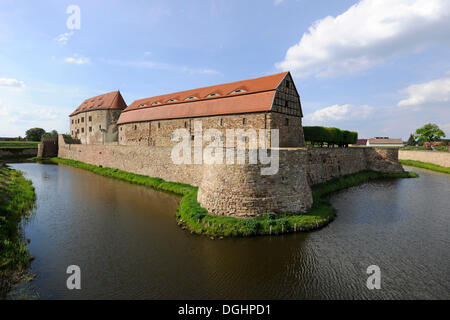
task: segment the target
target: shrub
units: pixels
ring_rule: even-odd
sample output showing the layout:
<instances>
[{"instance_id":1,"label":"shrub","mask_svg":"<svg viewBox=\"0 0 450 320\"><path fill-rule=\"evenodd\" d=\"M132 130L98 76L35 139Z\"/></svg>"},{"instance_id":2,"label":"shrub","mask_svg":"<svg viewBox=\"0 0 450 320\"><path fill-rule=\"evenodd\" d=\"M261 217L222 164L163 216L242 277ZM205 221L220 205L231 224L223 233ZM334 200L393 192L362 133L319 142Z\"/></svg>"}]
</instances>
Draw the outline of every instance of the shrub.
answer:
<instances>
[{"instance_id":1,"label":"shrub","mask_svg":"<svg viewBox=\"0 0 450 320\"><path fill-rule=\"evenodd\" d=\"M337 128L332 128L316 126L309 127L304 127L304 131L305 141L314 144L319 143L322 147L325 142L328 146L333 145L344 146L348 147L349 144L357 144L358 133L346 130L341 130Z\"/></svg>"}]
</instances>

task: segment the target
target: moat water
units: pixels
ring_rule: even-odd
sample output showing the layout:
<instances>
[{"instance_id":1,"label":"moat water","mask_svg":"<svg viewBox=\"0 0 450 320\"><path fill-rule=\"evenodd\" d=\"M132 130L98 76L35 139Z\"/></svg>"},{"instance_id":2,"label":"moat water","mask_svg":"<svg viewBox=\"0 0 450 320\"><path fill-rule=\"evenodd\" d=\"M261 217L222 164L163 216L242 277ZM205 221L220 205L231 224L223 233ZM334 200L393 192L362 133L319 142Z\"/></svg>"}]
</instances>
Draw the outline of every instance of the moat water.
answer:
<instances>
[{"instance_id":1,"label":"moat water","mask_svg":"<svg viewBox=\"0 0 450 320\"><path fill-rule=\"evenodd\" d=\"M280 236L211 240L207 237L193 235L176 225L174 214L179 201L179 197L104 177L76 168L59 165L21 163L10 165L33 181L37 196L37 205L31 217L23 226L24 236L31 240L28 248L35 259L31 262L31 272L37 275L35 280L12 291L10 298L73 299L353 299L450 299L450 176L419 169L407 168L421 174L419 179L402 179L371 182L333 194L330 198L333 205L338 211L337 219L328 226L318 231ZM81 269L81 290L68 290L66 285L68 265L78 265ZM381 290L369 290L366 286L367 277L366 270L372 264L381 268Z\"/></svg>"}]
</instances>

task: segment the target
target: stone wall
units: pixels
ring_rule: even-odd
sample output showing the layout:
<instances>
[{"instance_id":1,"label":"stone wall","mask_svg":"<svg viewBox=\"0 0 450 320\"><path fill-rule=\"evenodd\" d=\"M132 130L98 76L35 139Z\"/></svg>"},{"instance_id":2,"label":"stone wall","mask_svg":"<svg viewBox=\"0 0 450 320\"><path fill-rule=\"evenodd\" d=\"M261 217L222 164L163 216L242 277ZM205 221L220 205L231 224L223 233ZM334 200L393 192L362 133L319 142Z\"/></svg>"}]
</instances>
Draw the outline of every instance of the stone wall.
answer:
<instances>
[{"instance_id":1,"label":"stone wall","mask_svg":"<svg viewBox=\"0 0 450 320\"><path fill-rule=\"evenodd\" d=\"M322 183L341 176L366 170L370 170L384 172L403 172L403 168L398 162L397 149L355 148L310 148L307 152L307 178L309 185Z\"/></svg>"},{"instance_id":2,"label":"stone wall","mask_svg":"<svg viewBox=\"0 0 450 320\"><path fill-rule=\"evenodd\" d=\"M203 174L198 193L198 202L211 213L216 215L240 217L248 217L260 215L270 212L280 213L287 212L297 213L305 211L312 206L312 194L311 189L307 182L306 150L280 150L279 155L280 160L278 173L274 175L261 175L261 168L267 166L262 164L228 165L204 165Z\"/></svg>"},{"instance_id":3,"label":"stone wall","mask_svg":"<svg viewBox=\"0 0 450 320\"><path fill-rule=\"evenodd\" d=\"M431 163L445 167L450 167L450 152L425 151L400 150L398 156L400 160L414 160L418 161Z\"/></svg>"},{"instance_id":4,"label":"stone wall","mask_svg":"<svg viewBox=\"0 0 450 320\"><path fill-rule=\"evenodd\" d=\"M58 154L58 140L56 139L50 139L52 140L47 140L43 141L40 143L38 145L37 157L42 158L52 157L56 157Z\"/></svg>"},{"instance_id":5,"label":"stone wall","mask_svg":"<svg viewBox=\"0 0 450 320\"><path fill-rule=\"evenodd\" d=\"M403 170L397 159L397 149L358 148L304 149L300 148L279 150L279 170L277 174L267 176L261 175L261 168L267 165L245 163L232 165L184 165L175 165L170 158L172 147L162 147L135 145L99 145L67 144L60 134L59 139L59 157L77 160L87 163L120 169L126 171L193 185L199 186L198 199L201 205L213 214L238 217L246 217L260 215L269 212L303 212L311 206L312 200L310 185L327 181L336 177L365 170L376 170L386 172L402 172Z\"/></svg>"},{"instance_id":6,"label":"stone wall","mask_svg":"<svg viewBox=\"0 0 450 320\"><path fill-rule=\"evenodd\" d=\"M1 148L0 151L0 159L7 159L22 158L33 157L37 155L38 148Z\"/></svg>"},{"instance_id":7,"label":"stone wall","mask_svg":"<svg viewBox=\"0 0 450 320\"><path fill-rule=\"evenodd\" d=\"M160 120L136 123L131 123L119 125L119 144L124 145L139 145L165 147L173 146L178 143L171 140L171 136L176 129L185 128L190 132L191 136L195 135L194 128L194 122L201 122L203 130L212 129L218 129L225 138L227 129L269 129L270 127L267 121L267 113L250 113L239 115L226 115L196 118L186 118L178 119Z\"/></svg>"},{"instance_id":8,"label":"stone wall","mask_svg":"<svg viewBox=\"0 0 450 320\"><path fill-rule=\"evenodd\" d=\"M171 158L171 152L172 148L168 147L137 146L103 145L69 144L65 142L60 134L58 142L59 146L58 157L76 160L91 164L114 168L134 173L141 174L153 177L159 177L165 180L170 181L199 185L201 177L201 165L177 165L172 163Z\"/></svg>"}]
</instances>

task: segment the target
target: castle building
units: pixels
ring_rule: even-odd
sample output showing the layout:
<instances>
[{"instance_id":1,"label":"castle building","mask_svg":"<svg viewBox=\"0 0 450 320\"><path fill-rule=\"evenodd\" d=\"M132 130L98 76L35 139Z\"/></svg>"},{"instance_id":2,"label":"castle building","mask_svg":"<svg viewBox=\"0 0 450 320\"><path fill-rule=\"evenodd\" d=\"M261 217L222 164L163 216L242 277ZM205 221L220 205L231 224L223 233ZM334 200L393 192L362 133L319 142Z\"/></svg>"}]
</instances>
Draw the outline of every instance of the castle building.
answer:
<instances>
[{"instance_id":1,"label":"castle building","mask_svg":"<svg viewBox=\"0 0 450 320\"><path fill-rule=\"evenodd\" d=\"M227 129L279 129L279 147L305 147L302 123L302 109L299 95L289 71L282 73L246 80L178 92L137 100L127 107L119 92L114 92L88 99L71 115L71 132L73 137L78 137L82 143L91 144L116 141L120 145L159 146L163 147L172 146L178 142L172 141L172 135L175 130L181 128L187 129L193 140L195 135L194 128L194 121L201 121L203 130L210 129L218 129L225 138ZM106 130L104 138L100 133L100 128ZM103 99L103 104L98 103Z\"/></svg>"},{"instance_id":2,"label":"castle building","mask_svg":"<svg viewBox=\"0 0 450 320\"><path fill-rule=\"evenodd\" d=\"M70 115L70 133L73 138L80 140L82 144L101 144L118 141L118 135L117 122L122 111L128 107L119 91L115 91L87 99Z\"/></svg>"}]
</instances>

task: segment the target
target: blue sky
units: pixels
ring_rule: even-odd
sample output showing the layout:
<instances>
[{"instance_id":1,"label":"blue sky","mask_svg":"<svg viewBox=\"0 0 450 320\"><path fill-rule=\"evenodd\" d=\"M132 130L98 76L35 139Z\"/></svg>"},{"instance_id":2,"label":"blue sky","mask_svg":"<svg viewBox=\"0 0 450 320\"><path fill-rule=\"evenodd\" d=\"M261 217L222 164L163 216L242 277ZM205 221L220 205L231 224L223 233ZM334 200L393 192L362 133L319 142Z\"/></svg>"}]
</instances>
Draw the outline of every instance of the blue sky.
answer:
<instances>
[{"instance_id":1,"label":"blue sky","mask_svg":"<svg viewBox=\"0 0 450 320\"><path fill-rule=\"evenodd\" d=\"M177 1L44 1L1 0L0 5L0 136L23 136L26 129L36 127L63 132L69 132L68 116L85 98L119 89L128 104L136 99L181 90L256 77L287 70L292 72L302 100L305 125L327 125L358 131L361 138L384 136L407 138L415 129L430 121L436 123L450 136L450 1L446 0L327 0L270 0L248 1L221 0ZM80 7L80 29L68 29L66 22L71 14L65 13L70 4Z\"/></svg>"}]
</instances>

